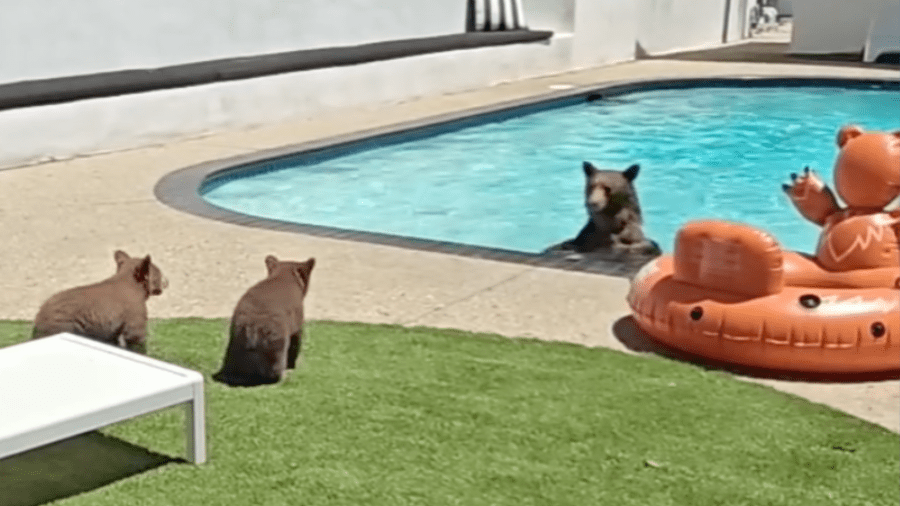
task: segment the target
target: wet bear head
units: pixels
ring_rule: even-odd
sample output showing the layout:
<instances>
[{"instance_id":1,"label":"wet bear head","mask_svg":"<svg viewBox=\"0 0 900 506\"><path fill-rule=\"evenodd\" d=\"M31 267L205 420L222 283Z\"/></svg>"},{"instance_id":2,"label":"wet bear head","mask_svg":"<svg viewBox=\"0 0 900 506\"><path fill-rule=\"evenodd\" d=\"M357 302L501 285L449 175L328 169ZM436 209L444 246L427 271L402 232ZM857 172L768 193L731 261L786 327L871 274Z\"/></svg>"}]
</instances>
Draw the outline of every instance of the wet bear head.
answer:
<instances>
[{"instance_id":1,"label":"wet bear head","mask_svg":"<svg viewBox=\"0 0 900 506\"><path fill-rule=\"evenodd\" d=\"M639 206L636 193L634 189L633 182L636 178L640 169L639 165L635 164L623 171L599 169L589 162L585 161L583 167L586 176L585 197L585 204L590 217L613 216L624 208L629 208L639 212Z\"/></svg>"}]
</instances>

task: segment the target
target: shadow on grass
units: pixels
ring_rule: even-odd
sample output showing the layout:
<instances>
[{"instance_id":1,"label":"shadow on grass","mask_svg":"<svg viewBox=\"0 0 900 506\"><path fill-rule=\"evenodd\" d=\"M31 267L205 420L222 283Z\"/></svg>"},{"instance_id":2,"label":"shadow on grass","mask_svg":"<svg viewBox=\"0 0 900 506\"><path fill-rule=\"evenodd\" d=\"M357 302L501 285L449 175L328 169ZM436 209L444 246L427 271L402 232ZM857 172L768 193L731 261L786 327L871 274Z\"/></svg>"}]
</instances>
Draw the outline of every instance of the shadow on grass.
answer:
<instances>
[{"instance_id":1,"label":"shadow on grass","mask_svg":"<svg viewBox=\"0 0 900 506\"><path fill-rule=\"evenodd\" d=\"M827 383L839 382L844 383L892 380L900 378L900 374L893 372L828 374L824 373L809 373L764 369L718 361L682 351L657 341L639 327L630 315L617 320L613 326L613 334L620 342L630 350L643 353L651 353L678 361L688 362L708 370L726 372L737 375L763 379L774 379L778 380Z\"/></svg>"},{"instance_id":2,"label":"shadow on grass","mask_svg":"<svg viewBox=\"0 0 900 506\"><path fill-rule=\"evenodd\" d=\"M96 489L122 479L171 463L185 461L154 453L113 437L106 436L98 432L91 432L0 460L0 506L30 506L43 504Z\"/></svg>"}]
</instances>

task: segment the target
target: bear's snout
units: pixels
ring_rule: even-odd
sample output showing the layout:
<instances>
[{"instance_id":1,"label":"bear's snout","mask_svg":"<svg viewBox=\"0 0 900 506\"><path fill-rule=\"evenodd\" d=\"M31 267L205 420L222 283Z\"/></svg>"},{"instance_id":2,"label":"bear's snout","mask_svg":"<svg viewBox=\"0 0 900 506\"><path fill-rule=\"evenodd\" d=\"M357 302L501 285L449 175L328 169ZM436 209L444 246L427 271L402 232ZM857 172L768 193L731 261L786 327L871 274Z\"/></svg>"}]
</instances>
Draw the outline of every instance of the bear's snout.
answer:
<instances>
[{"instance_id":1,"label":"bear's snout","mask_svg":"<svg viewBox=\"0 0 900 506\"><path fill-rule=\"evenodd\" d=\"M587 198L585 203L587 208L590 213L598 213L602 211L607 206L608 200L605 195L600 192L592 192Z\"/></svg>"},{"instance_id":2,"label":"bear's snout","mask_svg":"<svg viewBox=\"0 0 900 506\"><path fill-rule=\"evenodd\" d=\"M159 285L158 287L154 287L152 291L153 296L154 295L159 295L161 294L163 290L167 289L169 285L168 279L167 278L163 276L160 280Z\"/></svg>"}]
</instances>

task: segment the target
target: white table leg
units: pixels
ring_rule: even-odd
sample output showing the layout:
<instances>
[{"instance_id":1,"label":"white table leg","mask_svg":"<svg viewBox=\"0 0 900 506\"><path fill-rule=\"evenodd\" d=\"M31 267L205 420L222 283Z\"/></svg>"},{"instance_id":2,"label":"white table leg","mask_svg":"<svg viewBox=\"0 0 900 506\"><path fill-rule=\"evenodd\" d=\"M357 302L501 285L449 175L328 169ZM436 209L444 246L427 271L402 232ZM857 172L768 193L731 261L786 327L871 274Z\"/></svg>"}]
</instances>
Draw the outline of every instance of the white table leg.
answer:
<instances>
[{"instance_id":1,"label":"white table leg","mask_svg":"<svg viewBox=\"0 0 900 506\"><path fill-rule=\"evenodd\" d=\"M187 458L196 464L203 464L206 460L205 406L203 387L203 383L194 384L194 396L193 400L185 403L185 427L187 446Z\"/></svg>"}]
</instances>

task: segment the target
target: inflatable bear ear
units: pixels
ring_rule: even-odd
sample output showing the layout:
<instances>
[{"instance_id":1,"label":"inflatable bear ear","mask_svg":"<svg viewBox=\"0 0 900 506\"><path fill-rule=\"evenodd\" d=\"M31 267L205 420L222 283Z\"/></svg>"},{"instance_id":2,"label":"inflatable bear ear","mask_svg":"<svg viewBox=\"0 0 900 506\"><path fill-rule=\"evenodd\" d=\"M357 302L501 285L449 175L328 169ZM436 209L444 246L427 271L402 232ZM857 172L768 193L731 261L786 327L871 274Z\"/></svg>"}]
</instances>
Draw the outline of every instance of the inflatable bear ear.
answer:
<instances>
[{"instance_id":1,"label":"inflatable bear ear","mask_svg":"<svg viewBox=\"0 0 900 506\"><path fill-rule=\"evenodd\" d=\"M864 132L859 126L855 125L848 125L841 128L838 133L836 141L838 146L842 148L849 140L859 136L863 134Z\"/></svg>"},{"instance_id":2,"label":"inflatable bear ear","mask_svg":"<svg viewBox=\"0 0 900 506\"><path fill-rule=\"evenodd\" d=\"M623 176L630 182L634 181L636 178L641 167L637 164L634 164L624 171L623 172Z\"/></svg>"},{"instance_id":3,"label":"inflatable bear ear","mask_svg":"<svg viewBox=\"0 0 900 506\"><path fill-rule=\"evenodd\" d=\"M265 259L265 263L269 276L273 273L279 262L277 258L273 255L268 255Z\"/></svg>"}]
</instances>

